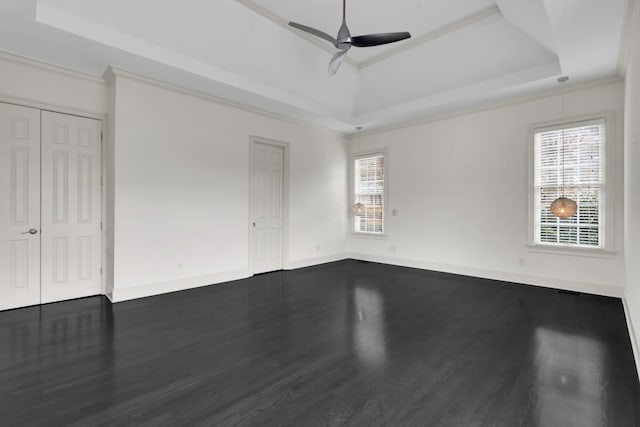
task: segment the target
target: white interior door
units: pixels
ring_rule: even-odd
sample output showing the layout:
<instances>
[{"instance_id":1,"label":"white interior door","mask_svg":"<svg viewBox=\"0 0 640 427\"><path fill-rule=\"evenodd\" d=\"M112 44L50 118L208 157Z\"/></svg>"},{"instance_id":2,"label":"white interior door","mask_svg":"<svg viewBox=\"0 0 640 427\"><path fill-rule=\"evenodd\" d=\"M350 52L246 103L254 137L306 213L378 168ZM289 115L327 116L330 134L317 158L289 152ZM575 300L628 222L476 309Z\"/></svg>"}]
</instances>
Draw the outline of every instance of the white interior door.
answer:
<instances>
[{"instance_id":1,"label":"white interior door","mask_svg":"<svg viewBox=\"0 0 640 427\"><path fill-rule=\"evenodd\" d=\"M40 115L40 110L0 103L0 310L38 304L40 303Z\"/></svg>"},{"instance_id":2,"label":"white interior door","mask_svg":"<svg viewBox=\"0 0 640 427\"><path fill-rule=\"evenodd\" d=\"M283 269L283 207L284 171L284 148L254 142L252 146L252 234L252 269L254 274Z\"/></svg>"},{"instance_id":3,"label":"white interior door","mask_svg":"<svg viewBox=\"0 0 640 427\"><path fill-rule=\"evenodd\" d=\"M41 195L42 251L41 298L44 303L101 294L101 122L97 120L43 111L42 116L42 184Z\"/></svg>"}]
</instances>

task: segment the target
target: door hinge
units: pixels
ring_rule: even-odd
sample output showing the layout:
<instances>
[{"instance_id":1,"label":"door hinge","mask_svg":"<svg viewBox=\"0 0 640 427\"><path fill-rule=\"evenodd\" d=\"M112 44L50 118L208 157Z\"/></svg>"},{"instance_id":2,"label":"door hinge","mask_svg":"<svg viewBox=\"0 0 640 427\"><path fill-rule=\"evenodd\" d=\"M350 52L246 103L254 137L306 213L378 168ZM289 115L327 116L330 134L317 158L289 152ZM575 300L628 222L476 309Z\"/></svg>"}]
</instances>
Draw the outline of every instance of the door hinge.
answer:
<instances>
[{"instance_id":1,"label":"door hinge","mask_svg":"<svg viewBox=\"0 0 640 427\"><path fill-rule=\"evenodd\" d=\"M101 266L100 268L100 273L101 277L103 273L103 269Z\"/></svg>"},{"instance_id":2,"label":"door hinge","mask_svg":"<svg viewBox=\"0 0 640 427\"><path fill-rule=\"evenodd\" d=\"M101 138L101 143L103 140L103 133L101 130L100 136Z\"/></svg>"},{"instance_id":3,"label":"door hinge","mask_svg":"<svg viewBox=\"0 0 640 427\"><path fill-rule=\"evenodd\" d=\"M102 232L103 228L103 224L101 221L100 225L100 229Z\"/></svg>"}]
</instances>

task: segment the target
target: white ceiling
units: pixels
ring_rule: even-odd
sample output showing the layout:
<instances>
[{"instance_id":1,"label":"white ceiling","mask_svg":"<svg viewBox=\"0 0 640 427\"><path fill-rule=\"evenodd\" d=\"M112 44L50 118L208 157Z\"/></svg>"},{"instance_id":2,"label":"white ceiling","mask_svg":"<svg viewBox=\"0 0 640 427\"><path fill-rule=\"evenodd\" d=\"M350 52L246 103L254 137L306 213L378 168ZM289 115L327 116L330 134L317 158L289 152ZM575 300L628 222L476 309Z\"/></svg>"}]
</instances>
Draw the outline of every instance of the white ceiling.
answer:
<instances>
[{"instance_id":1,"label":"white ceiling","mask_svg":"<svg viewBox=\"0 0 640 427\"><path fill-rule=\"evenodd\" d=\"M616 75L626 0L348 0L347 21L354 36L378 32L411 31L413 39L375 48L353 48L336 76L327 77L327 64L335 48L286 25L291 20L335 34L341 21L341 0L184 0L179 2L167 0L0 0L0 49L98 75L111 65L252 106L351 133L358 124L369 129L449 111L555 86L558 75L571 75L571 84Z\"/></svg>"},{"instance_id":2,"label":"white ceiling","mask_svg":"<svg viewBox=\"0 0 640 427\"><path fill-rule=\"evenodd\" d=\"M496 8L493 0L433 0L429 1L407 0L382 1L362 0L347 0L347 23L353 35L402 31L409 31L415 39L452 23L474 15L484 10ZM342 0L314 0L298 1L276 0L244 0L240 2L259 12L265 11L285 22L293 21L319 29L333 36L337 35L342 19ZM348 54L358 65L380 54L397 49L398 45L393 44L369 48L352 49Z\"/></svg>"}]
</instances>

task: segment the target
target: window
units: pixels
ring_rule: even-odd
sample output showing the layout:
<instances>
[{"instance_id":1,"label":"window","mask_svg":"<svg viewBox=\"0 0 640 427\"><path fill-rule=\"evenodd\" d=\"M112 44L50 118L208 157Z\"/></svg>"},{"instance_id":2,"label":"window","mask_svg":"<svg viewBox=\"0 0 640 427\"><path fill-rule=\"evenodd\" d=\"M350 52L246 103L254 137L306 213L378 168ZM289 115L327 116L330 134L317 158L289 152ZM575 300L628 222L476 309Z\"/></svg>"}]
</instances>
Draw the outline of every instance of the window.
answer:
<instances>
[{"instance_id":1,"label":"window","mask_svg":"<svg viewBox=\"0 0 640 427\"><path fill-rule=\"evenodd\" d=\"M384 194L385 180L384 153L378 153L356 156L354 163L354 199L353 203L360 203L364 205L364 213L360 216L354 216L354 231L360 233L379 234L383 234L384 230Z\"/></svg>"},{"instance_id":2,"label":"window","mask_svg":"<svg viewBox=\"0 0 640 427\"><path fill-rule=\"evenodd\" d=\"M535 244L570 247L595 248L604 248L604 218L605 176L604 172L605 158L605 119L600 119L534 130L534 215L535 221L534 228ZM577 202L578 212L570 218L557 218L550 212L550 205L555 199L563 196L563 186L565 196Z\"/></svg>"}]
</instances>

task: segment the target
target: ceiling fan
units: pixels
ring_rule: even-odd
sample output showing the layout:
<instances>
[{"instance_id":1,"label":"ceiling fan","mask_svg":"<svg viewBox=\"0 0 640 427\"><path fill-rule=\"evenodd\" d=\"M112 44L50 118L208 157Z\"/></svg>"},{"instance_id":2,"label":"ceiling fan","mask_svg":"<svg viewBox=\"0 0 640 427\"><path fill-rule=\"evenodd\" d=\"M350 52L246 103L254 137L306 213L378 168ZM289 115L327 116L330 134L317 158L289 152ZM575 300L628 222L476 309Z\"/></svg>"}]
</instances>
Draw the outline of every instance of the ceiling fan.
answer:
<instances>
[{"instance_id":1,"label":"ceiling fan","mask_svg":"<svg viewBox=\"0 0 640 427\"><path fill-rule=\"evenodd\" d=\"M343 19L336 38L328 34L317 29L293 22L289 22L290 26L301 30L332 43L338 50L331 60L328 67L329 75L335 75L347 52L352 46L359 47L368 47L382 45L397 42L411 37L410 32L379 33L352 37L349 29L346 23L346 0L343 0Z\"/></svg>"}]
</instances>

